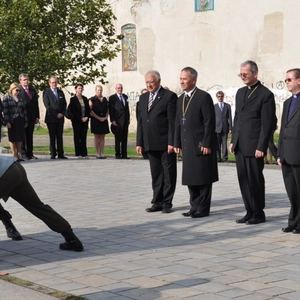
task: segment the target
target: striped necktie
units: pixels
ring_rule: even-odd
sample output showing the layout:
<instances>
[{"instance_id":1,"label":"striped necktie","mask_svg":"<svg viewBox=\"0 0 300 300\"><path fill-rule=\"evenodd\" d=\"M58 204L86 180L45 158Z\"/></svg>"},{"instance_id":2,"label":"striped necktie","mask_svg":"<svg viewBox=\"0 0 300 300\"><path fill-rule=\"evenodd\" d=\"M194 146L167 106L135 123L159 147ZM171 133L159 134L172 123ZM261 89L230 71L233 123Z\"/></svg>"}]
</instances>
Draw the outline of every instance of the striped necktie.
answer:
<instances>
[{"instance_id":1,"label":"striped necktie","mask_svg":"<svg viewBox=\"0 0 300 300\"><path fill-rule=\"evenodd\" d=\"M148 103L148 112L151 108L154 100L154 94L152 93L150 93L150 95Z\"/></svg>"}]
</instances>

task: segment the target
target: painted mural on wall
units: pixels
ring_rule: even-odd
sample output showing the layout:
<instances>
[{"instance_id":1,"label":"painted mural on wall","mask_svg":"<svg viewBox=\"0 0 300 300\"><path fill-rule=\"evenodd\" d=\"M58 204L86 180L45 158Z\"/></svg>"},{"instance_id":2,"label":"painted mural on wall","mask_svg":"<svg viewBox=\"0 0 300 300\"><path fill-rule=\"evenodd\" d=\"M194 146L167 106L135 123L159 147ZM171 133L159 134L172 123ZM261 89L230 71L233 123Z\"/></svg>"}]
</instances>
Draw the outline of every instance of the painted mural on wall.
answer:
<instances>
[{"instance_id":1,"label":"painted mural on wall","mask_svg":"<svg viewBox=\"0 0 300 300\"><path fill-rule=\"evenodd\" d=\"M124 37L122 41L122 59L123 65L122 67L123 71L136 71L137 69L137 52L136 33L136 29L135 25L131 24L127 24L122 27L122 33Z\"/></svg>"},{"instance_id":2,"label":"painted mural on wall","mask_svg":"<svg viewBox=\"0 0 300 300\"><path fill-rule=\"evenodd\" d=\"M202 11L213 10L214 8L214 0L194 0L195 2L195 11Z\"/></svg>"}]
</instances>

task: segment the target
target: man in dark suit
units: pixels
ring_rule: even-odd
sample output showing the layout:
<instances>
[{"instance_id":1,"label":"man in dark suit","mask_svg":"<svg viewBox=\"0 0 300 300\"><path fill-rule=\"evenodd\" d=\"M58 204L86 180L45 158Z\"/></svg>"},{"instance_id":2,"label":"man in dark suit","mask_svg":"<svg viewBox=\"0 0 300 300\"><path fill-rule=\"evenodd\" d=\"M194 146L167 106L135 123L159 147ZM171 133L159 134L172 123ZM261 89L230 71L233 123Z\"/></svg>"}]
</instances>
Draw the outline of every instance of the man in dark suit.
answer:
<instances>
[{"instance_id":1,"label":"man in dark suit","mask_svg":"<svg viewBox=\"0 0 300 300\"><path fill-rule=\"evenodd\" d=\"M206 92L196 87L197 77L197 71L190 67L186 67L181 71L180 78L180 83L184 92L179 98L177 104L175 136L175 152L178 153L182 150L182 184L188 186L190 197L190 210L182 215L185 217L200 218L208 216L210 212L212 189L212 183L218 181L217 158L217 139L215 129L215 115L213 101L210 95Z\"/></svg>"},{"instance_id":2,"label":"man in dark suit","mask_svg":"<svg viewBox=\"0 0 300 300\"><path fill-rule=\"evenodd\" d=\"M50 88L46 89L43 94L43 101L46 108L45 121L47 125L50 139L50 143L51 159L55 159L57 154L59 159L68 159L64 156L63 141L64 116L66 109L66 105L67 105L64 93L59 89L57 88L58 80L56 77L52 76L49 80L49 84ZM55 147L57 143L57 148Z\"/></svg>"},{"instance_id":3,"label":"man in dark suit","mask_svg":"<svg viewBox=\"0 0 300 300\"><path fill-rule=\"evenodd\" d=\"M291 205L288 221L288 226L282 229L283 232L292 232L296 234L300 234L300 150L299 152L300 144L300 137L299 133L300 121L300 68L296 68L287 71L285 80L288 90L294 95L284 102L278 147L278 157L277 161L279 165L281 165L284 183Z\"/></svg>"},{"instance_id":4,"label":"man in dark suit","mask_svg":"<svg viewBox=\"0 0 300 300\"><path fill-rule=\"evenodd\" d=\"M224 94L222 91L218 91L216 95L218 102L215 106L216 126L216 131L218 139L218 145L217 156L218 162L222 162L220 161L227 162L228 160L228 155L227 142L228 134L231 134L232 130L232 123L231 108L229 104L223 102L224 98ZM221 151L222 153L223 158L221 160Z\"/></svg>"},{"instance_id":5,"label":"man in dark suit","mask_svg":"<svg viewBox=\"0 0 300 300\"><path fill-rule=\"evenodd\" d=\"M33 138L34 126L39 123L40 114L39 113L38 95L35 89L29 86L29 79L28 74L23 73L19 75L19 81L22 87L19 94L22 99L24 100L26 108L28 120L28 124L25 130L25 141L23 141L21 149L23 158L26 159L38 159L33 154Z\"/></svg>"},{"instance_id":6,"label":"man in dark suit","mask_svg":"<svg viewBox=\"0 0 300 300\"><path fill-rule=\"evenodd\" d=\"M116 93L109 97L109 111L110 119L112 126L116 127L119 126L119 128L115 130L112 130L114 134L115 138L115 155L116 159L128 159L127 152L128 128L130 121L130 117L128 99L127 95L123 94L123 88L122 84L118 83L115 88Z\"/></svg>"},{"instance_id":7,"label":"man in dark suit","mask_svg":"<svg viewBox=\"0 0 300 300\"><path fill-rule=\"evenodd\" d=\"M151 202L152 206L146 209L147 212L152 212L161 211L164 213L171 213L172 203L175 190L177 174L176 161L176 155L174 151L174 132L177 94L165 89L160 85L161 79L159 72L152 70L147 72L145 76L146 86L148 91L140 96L138 116L137 137L137 141L136 152L141 155L144 150L148 155L152 180L153 198Z\"/></svg>"},{"instance_id":8,"label":"man in dark suit","mask_svg":"<svg viewBox=\"0 0 300 300\"><path fill-rule=\"evenodd\" d=\"M246 215L242 218L235 221L238 223L245 223L249 225L262 223L266 221L264 210L265 206L265 182L263 174L264 162L264 157L266 153L273 128L275 113L275 102L273 93L268 89L257 79L258 73L258 69L257 64L253 61L249 60L241 64L239 77L240 76L246 86L238 90L236 96L236 108L231 143L229 148L231 153L235 154L236 160L237 173L241 192L246 210Z\"/></svg>"}]
</instances>

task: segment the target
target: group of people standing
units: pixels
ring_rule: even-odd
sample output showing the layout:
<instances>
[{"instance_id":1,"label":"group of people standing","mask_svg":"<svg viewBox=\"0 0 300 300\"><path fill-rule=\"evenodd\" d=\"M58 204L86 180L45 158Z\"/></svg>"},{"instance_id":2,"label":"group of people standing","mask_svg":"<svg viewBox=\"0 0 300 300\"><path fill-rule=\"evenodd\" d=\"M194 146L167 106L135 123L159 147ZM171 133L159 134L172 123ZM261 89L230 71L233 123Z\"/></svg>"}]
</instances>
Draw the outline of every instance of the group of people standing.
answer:
<instances>
[{"instance_id":1,"label":"group of people standing","mask_svg":"<svg viewBox=\"0 0 300 300\"><path fill-rule=\"evenodd\" d=\"M197 88L197 71L189 66L181 70L180 77L180 82L183 92L178 99L175 93L166 90L162 87L160 74L154 70L148 71L145 76L147 92L141 95L138 107L137 146L136 150L140 155L144 150L148 155L152 180L153 197L151 207L146 208L146 212L155 212L172 213L172 201L176 186L176 163L175 154L182 152L182 184L187 185L190 197L190 211L181 214L186 217L199 218L208 216L210 212L213 182L218 181L217 161L228 161L227 141L228 133L232 133L229 151L236 156L237 175L241 193L246 212L245 216L235 221L239 224L255 225L266 222L265 209L265 181L263 173L265 156L274 132L274 126L276 122L274 94L258 80L258 66L254 61L248 60L241 64L239 76L245 85L236 92L236 107L233 126L231 122L231 110L228 104L223 103L224 93L220 91L216 94L219 101L214 107L212 98L208 93ZM285 80L288 90L294 95L284 103L278 150L276 156L277 162L282 168L284 182L291 206L287 227L281 229L285 232L300 233L300 137L299 133L300 119L300 68L287 71ZM224 121L219 115L224 113ZM222 148L223 160L219 148Z\"/></svg>"},{"instance_id":2,"label":"group of people standing","mask_svg":"<svg viewBox=\"0 0 300 300\"><path fill-rule=\"evenodd\" d=\"M102 94L103 89L101 85L95 86L95 95L89 99L83 95L84 86L80 83L75 85L75 94L70 98L70 102L68 108L64 92L57 87L58 83L58 78L53 76L49 78L49 88L43 92L43 102L46 109L45 120L49 134L50 154L51 159L68 159L64 154L63 139L63 133L65 116L71 119L74 140L75 154L78 158L88 158L87 145L87 135L89 120L90 120L91 131L94 135L94 143L97 159L105 159L104 153L105 135L110 132L108 122L108 118L110 115L111 129L115 137L115 157L118 158L128 159L127 152L127 144L129 120L129 108L127 95L122 93L123 89L122 84L118 83L115 88L116 92L107 99ZM22 73L19 77L19 83L12 83L7 93L3 99L3 104L0 100L0 115L3 111L4 118L0 120L2 125L8 126L8 137L12 154L19 161L37 159L33 154L33 135L35 124L38 124L40 118L37 92L33 87L29 86L29 79L27 74Z\"/></svg>"}]
</instances>

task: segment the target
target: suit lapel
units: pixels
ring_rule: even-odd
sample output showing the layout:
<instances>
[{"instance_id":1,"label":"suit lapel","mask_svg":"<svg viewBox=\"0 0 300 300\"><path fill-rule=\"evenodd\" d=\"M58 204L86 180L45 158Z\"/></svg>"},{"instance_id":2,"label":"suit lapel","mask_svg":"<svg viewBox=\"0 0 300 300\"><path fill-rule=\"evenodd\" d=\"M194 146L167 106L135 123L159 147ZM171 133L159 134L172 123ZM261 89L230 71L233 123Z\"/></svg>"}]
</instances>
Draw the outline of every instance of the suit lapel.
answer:
<instances>
[{"instance_id":1,"label":"suit lapel","mask_svg":"<svg viewBox=\"0 0 300 300\"><path fill-rule=\"evenodd\" d=\"M288 106L287 104L287 109L286 122L287 124L290 120L294 119L293 118L300 108L300 101L299 99L291 114L290 118L288 120L288 115L289 109L292 99L291 97L288 101L289 101Z\"/></svg>"}]
</instances>

